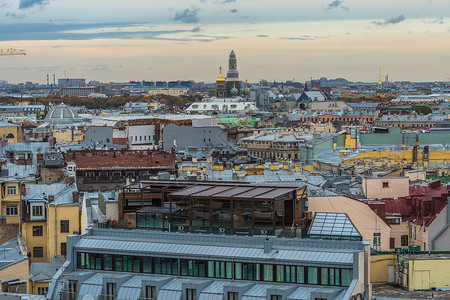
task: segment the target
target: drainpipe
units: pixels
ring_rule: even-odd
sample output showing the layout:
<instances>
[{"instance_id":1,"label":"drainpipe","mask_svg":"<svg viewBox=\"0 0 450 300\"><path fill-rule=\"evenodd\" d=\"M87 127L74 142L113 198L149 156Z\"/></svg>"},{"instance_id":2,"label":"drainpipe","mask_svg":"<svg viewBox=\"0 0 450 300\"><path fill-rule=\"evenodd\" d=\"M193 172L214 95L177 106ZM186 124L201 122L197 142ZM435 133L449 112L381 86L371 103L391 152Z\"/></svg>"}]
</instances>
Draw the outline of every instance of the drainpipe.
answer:
<instances>
[{"instance_id":1,"label":"drainpipe","mask_svg":"<svg viewBox=\"0 0 450 300\"><path fill-rule=\"evenodd\" d=\"M55 222L55 248L54 253L56 257L57 255L57 207L58 206L54 205Z\"/></svg>"}]
</instances>

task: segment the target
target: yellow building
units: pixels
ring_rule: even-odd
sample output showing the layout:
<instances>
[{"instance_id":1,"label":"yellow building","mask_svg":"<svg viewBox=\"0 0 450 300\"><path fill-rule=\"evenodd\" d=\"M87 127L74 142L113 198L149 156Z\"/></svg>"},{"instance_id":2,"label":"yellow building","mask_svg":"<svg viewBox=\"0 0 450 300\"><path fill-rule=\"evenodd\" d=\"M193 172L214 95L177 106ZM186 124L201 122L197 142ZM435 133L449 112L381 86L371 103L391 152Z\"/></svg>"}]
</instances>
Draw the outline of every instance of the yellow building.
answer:
<instances>
[{"instance_id":1,"label":"yellow building","mask_svg":"<svg viewBox=\"0 0 450 300\"><path fill-rule=\"evenodd\" d=\"M448 271L450 268L450 252L447 253L431 254L426 253L413 255L399 255L395 270L395 276L396 278L395 283L410 290L450 289L450 272Z\"/></svg>"},{"instance_id":2,"label":"yellow building","mask_svg":"<svg viewBox=\"0 0 450 300\"><path fill-rule=\"evenodd\" d=\"M75 128L60 128L56 129L53 129L53 137L55 138L55 142L59 144L75 144L79 142L84 140L84 136L83 132Z\"/></svg>"},{"instance_id":3,"label":"yellow building","mask_svg":"<svg viewBox=\"0 0 450 300\"><path fill-rule=\"evenodd\" d=\"M6 141L10 143L24 142L24 138L23 129L18 125L12 123L1 121L0 122L0 139Z\"/></svg>"},{"instance_id":4,"label":"yellow building","mask_svg":"<svg viewBox=\"0 0 450 300\"><path fill-rule=\"evenodd\" d=\"M382 251L385 250L390 250L390 226L373 211L368 204L361 201L350 198L346 196L328 196L326 197L308 197L308 210L314 213L319 212L342 213L346 213L354 225L361 235L363 240L369 242L372 248Z\"/></svg>"},{"instance_id":5,"label":"yellow building","mask_svg":"<svg viewBox=\"0 0 450 300\"><path fill-rule=\"evenodd\" d=\"M69 185L64 182L49 184L51 185L41 184L25 185L25 190L22 199L24 202L24 208L22 224L22 233L26 244L31 254L30 258L31 262L50 262L52 256L66 256L66 237L80 232L80 210L78 200L78 192L75 184Z\"/></svg>"},{"instance_id":6,"label":"yellow building","mask_svg":"<svg viewBox=\"0 0 450 300\"><path fill-rule=\"evenodd\" d=\"M20 206L19 208L20 200L20 181L12 178L0 178L1 186L1 209L0 214L6 216L6 223L12 223L19 224L19 218Z\"/></svg>"},{"instance_id":7,"label":"yellow building","mask_svg":"<svg viewBox=\"0 0 450 300\"><path fill-rule=\"evenodd\" d=\"M29 275L29 262L27 254L27 248L20 234L15 238L4 243L0 244L1 259L0 260L0 282L2 282L2 291L21 293L29 293L30 291L28 283Z\"/></svg>"}]
</instances>

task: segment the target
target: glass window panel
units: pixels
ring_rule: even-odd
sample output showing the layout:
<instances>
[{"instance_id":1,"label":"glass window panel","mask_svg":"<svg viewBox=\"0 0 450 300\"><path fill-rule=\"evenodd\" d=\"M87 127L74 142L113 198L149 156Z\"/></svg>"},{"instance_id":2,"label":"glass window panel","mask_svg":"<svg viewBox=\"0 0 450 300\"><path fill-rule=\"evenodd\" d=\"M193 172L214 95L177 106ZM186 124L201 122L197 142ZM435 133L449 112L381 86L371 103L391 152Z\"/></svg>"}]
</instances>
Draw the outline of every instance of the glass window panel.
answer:
<instances>
[{"instance_id":1,"label":"glass window panel","mask_svg":"<svg viewBox=\"0 0 450 300\"><path fill-rule=\"evenodd\" d=\"M316 267L308 267L308 284L318 284L318 268Z\"/></svg>"},{"instance_id":2,"label":"glass window panel","mask_svg":"<svg viewBox=\"0 0 450 300\"><path fill-rule=\"evenodd\" d=\"M328 285L329 283L328 272L328 268L321 268L321 284L324 285Z\"/></svg>"},{"instance_id":3,"label":"glass window panel","mask_svg":"<svg viewBox=\"0 0 450 300\"><path fill-rule=\"evenodd\" d=\"M235 279L242 279L242 263L235 263Z\"/></svg>"},{"instance_id":4,"label":"glass window panel","mask_svg":"<svg viewBox=\"0 0 450 300\"><path fill-rule=\"evenodd\" d=\"M213 261L208 261L208 277L216 277L214 276L215 274L215 262Z\"/></svg>"},{"instance_id":5,"label":"glass window panel","mask_svg":"<svg viewBox=\"0 0 450 300\"><path fill-rule=\"evenodd\" d=\"M349 286L352 280L353 275L353 271L350 269L341 269L341 285L344 286Z\"/></svg>"},{"instance_id":6,"label":"glass window panel","mask_svg":"<svg viewBox=\"0 0 450 300\"><path fill-rule=\"evenodd\" d=\"M302 283L306 282L304 280L304 267L297 266L297 278L296 282L298 283Z\"/></svg>"},{"instance_id":7,"label":"glass window panel","mask_svg":"<svg viewBox=\"0 0 450 300\"><path fill-rule=\"evenodd\" d=\"M232 271L233 270L232 266L232 262L226 262L226 278L228 279L232 279L233 276Z\"/></svg>"},{"instance_id":8,"label":"glass window panel","mask_svg":"<svg viewBox=\"0 0 450 300\"><path fill-rule=\"evenodd\" d=\"M144 257L143 260L143 272L146 273L152 273L152 262L150 257Z\"/></svg>"},{"instance_id":9,"label":"glass window panel","mask_svg":"<svg viewBox=\"0 0 450 300\"><path fill-rule=\"evenodd\" d=\"M264 277L263 280L266 281L273 281L273 265L265 264L263 268Z\"/></svg>"},{"instance_id":10,"label":"glass window panel","mask_svg":"<svg viewBox=\"0 0 450 300\"><path fill-rule=\"evenodd\" d=\"M105 255L104 256L104 269L109 271L113 270L113 262L112 255L107 254Z\"/></svg>"},{"instance_id":11,"label":"glass window panel","mask_svg":"<svg viewBox=\"0 0 450 300\"><path fill-rule=\"evenodd\" d=\"M276 268L276 281L279 282L284 282L284 266L282 265L277 265Z\"/></svg>"}]
</instances>

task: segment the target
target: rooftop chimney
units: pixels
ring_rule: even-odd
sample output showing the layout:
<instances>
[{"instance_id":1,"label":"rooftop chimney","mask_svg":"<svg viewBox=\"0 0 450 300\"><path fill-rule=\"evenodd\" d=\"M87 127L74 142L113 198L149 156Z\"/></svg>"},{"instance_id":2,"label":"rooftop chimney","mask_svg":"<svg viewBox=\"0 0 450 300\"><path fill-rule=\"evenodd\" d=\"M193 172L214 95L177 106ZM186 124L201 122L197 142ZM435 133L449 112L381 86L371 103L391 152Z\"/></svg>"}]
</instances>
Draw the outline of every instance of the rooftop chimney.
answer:
<instances>
[{"instance_id":1,"label":"rooftop chimney","mask_svg":"<svg viewBox=\"0 0 450 300\"><path fill-rule=\"evenodd\" d=\"M264 253L270 253L272 249L273 243L273 241L268 238L266 238L266 240L264 242Z\"/></svg>"}]
</instances>

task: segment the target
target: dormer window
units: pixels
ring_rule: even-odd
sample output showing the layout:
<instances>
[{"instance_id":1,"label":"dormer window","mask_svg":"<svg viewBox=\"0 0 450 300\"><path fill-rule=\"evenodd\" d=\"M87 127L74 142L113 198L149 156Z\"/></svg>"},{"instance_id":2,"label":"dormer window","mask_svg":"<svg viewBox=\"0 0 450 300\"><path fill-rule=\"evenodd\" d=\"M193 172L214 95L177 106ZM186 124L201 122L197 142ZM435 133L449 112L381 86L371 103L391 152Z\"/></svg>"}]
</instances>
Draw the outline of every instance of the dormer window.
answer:
<instances>
[{"instance_id":1,"label":"dormer window","mask_svg":"<svg viewBox=\"0 0 450 300\"><path fill-rule=\"evenodd\" d=\"M43 212L44 210L43 205L34 205L36 206L32 206L32 217L43 217Z\"/></svg>"},{"instance_id":2,"label":"dormer window","mask_svg":"<svg viewBox=\"0 0 450 300\"><path fill-rule=\"evenodd\" d=\"M186 289L186 300L197 300L197 298L196 289Z\"/></svg>"},{"instance_id":3,"label":"dormer window","mask_svg":"<svg viewBox=\"0 0 450 300\"><path fill-rule=\"evenodd\" d=\"M17 190L16 186L8 186L7 189L7 195L10 196L17 195Z\"/></svg>"}]
</instances>

